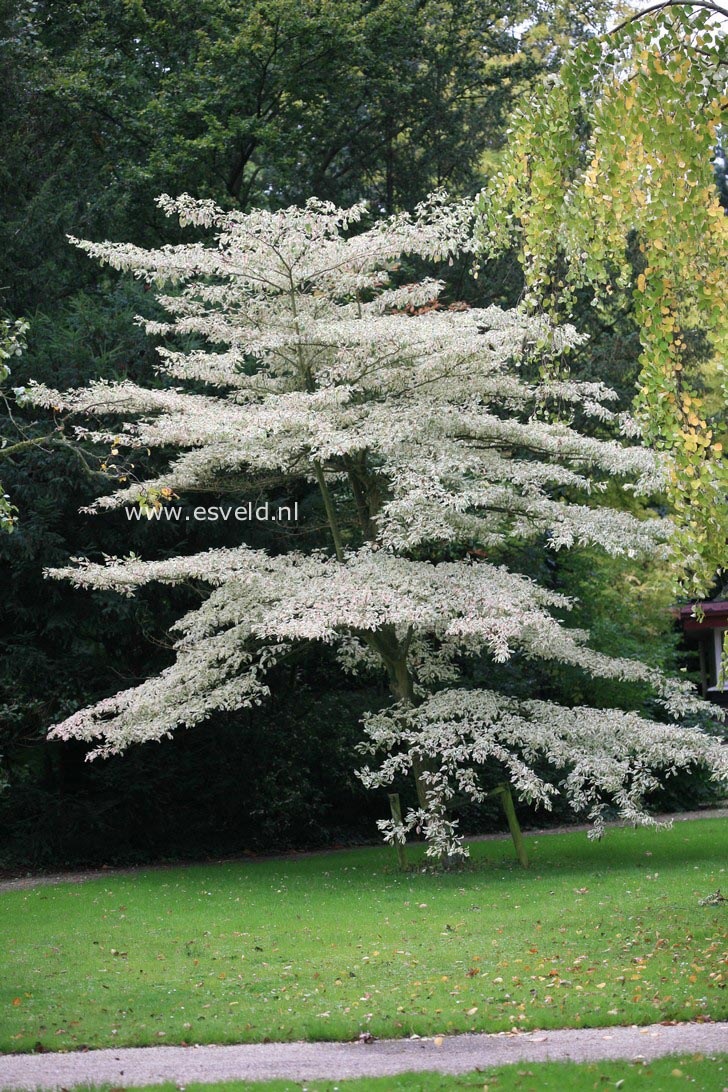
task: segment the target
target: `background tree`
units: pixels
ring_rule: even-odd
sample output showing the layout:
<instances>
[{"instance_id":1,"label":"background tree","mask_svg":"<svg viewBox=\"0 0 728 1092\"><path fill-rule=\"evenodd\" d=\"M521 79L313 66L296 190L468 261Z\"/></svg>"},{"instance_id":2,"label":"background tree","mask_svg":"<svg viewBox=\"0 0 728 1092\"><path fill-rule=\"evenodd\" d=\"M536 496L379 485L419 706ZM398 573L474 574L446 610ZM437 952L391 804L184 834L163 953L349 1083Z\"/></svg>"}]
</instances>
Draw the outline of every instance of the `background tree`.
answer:
<instances>
[{"instance_id":1,"label":"background tree","mask_svg":"<svg viewBox=\"0 0 728 1092\"><path fill-rule=\"evenodd\" d=\"M22 353L24 346L24 338L27 331L27 324L20 320L13 323L5 319L0 325L0 398L5 399L3 386L11 376L11 366ZM4 493L0 482L0 530L12 531L15 523L17 510L11 502L10 497ZM8 457L24 447L27 441L21 440L10 441L5 440L0 443L0 459Z\"/></svg>"},{"instance_id":2,"label":"background tree","mask_svg":"<svg viewBox=\"0 0 728 1092\"><path fill-rule=\"evenodd\" d=\"M642 346L636 407L646 440L674 461L667 492L680 530L673 542L675 568L689 597L705 596L726 564L728 474L720 435L725 426L724 399L705 397L705 375L691 375L695 338L705 339L717 358L724 354L727 306L724 271L728 252L728 229L713 170L715 143L726 101L722 27L711 20L728 12L710 0L696 4L668 3L627 19L606 37L583 44L528 109L518 110L503 164L483 200L481 236L484 248L510 246L514 229L520 233L520 248L530 301L556 314L573 313L576 289L593 288L595 308L602 309L604 297L630 295ZM714 370L711 381L716 395L721 385Z\"/></svg>"}]
</instances>

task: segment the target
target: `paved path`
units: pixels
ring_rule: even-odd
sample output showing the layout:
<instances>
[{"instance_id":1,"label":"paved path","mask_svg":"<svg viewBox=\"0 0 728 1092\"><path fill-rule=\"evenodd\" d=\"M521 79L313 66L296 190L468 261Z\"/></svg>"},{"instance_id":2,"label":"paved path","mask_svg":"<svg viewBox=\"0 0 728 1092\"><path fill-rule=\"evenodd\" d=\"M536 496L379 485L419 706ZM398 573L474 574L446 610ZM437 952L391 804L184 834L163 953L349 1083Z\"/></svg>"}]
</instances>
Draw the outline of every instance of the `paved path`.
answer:
<instances>
[{"instance_id":1,"label":"paved path","mask_svg":"<svg viewBox=\"0 0 728 1092\"><path fill-rule=\"evenodd\" d=\"M367 1043L292 1043L183 1047L167 1046L53 1054L0 1056L0 1088L18 1090L70 1088L76 1084L103 1083L125 1088L171 1081L180 1085L238 1080L287 1079L298 1081L392 1075L404 1072L429 1070L455 1074L507 1063L553 1060L596 1061L609 1059L650 1060L667 1054L728 1052L728 1022L724 1023L692 1023L669 1026L628 1027L464 1035L432 1039L386 1040Z\"/></svg>"},{"instance_id":2,"label":"paved path","mask_svg":"<svg viewBox=\"0 0 728 1092\"><path fill-rule=\"evenodd\" d=\"M47 884L70 883L82 883L91 880L187 867L193 867L222 863L251 862L267 860L293 860L308 857L347 852L366 847L360 846L350 846L338 848L296 852L269 856L249 854L241 857L220 858L123 867L78 870L54 873L23 874L0 879L0 894L15 890L24 890ZM716 807L687 812L663 814L654 817L663 822L675 822L698 819L728 818L728 807ZM591 830L591 824L571 824L567 825L523 830L526 837L540 837L545 835L580 832ZM495 833L482 835L467 835L466 840L471 842L510 840L510 833ZM606 827L622 827L628 825L621 821L606 823ZM380 841L370 845L382 846Z\"/></svg>"}]
</instances>

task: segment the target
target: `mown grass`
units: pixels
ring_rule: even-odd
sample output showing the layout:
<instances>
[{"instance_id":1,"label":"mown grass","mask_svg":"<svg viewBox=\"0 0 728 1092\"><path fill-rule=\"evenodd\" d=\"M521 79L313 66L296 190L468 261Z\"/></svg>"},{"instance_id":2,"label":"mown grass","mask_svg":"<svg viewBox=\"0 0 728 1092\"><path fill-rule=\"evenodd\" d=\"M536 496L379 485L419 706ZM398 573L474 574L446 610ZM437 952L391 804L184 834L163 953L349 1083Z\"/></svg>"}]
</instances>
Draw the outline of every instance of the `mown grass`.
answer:
<instances>
[{"instance_id":1,"label":"mown grass","mask_svg":"<svg viewBox=\"0 0 728 1092\"><path fill-rule=\"evenodd\" d=\"M391 850L374 848L300 859L195 866L8 893L0 897L0 1050L11 1051L130 1045L356 1038L364 1029L377 1036L651 1023L659 1020L724 1019L728 1014L726 948L727 903L700 907L699 899L726 886L727 820L680 822L667 832L612 830L602 843L590 843L582 832L527 839L533 867L525 873L512 861L510 842L475 843L471 867L459 873L395 872Z\"/></svg>"},{"instance_id":2,"label":"mown grass","mask_svg":"<svg viewBox=\"0 0 728 1092\"><path fill-rule=\"evenodd\" d=\"M521 1063L497 1067L487 1067L472 1073L455 1076L421 1072L388 1077L330 1081L298 1081L231 1082L212 1084L185 1084L185 1092L476 1092L589 1092L619 1088L623 1092L646 1089L677 1092L688 1084L692 1092L723 1092L728 1085L728 1053L706 1057L702 1055L670 1056L647 1063L620 1061L593 1063ZM179 1084L151 1085L138 1092L178 1092ZM92 1092L112 1092L109 1086L97 1086Z\"/></svg>"}]
</instances>

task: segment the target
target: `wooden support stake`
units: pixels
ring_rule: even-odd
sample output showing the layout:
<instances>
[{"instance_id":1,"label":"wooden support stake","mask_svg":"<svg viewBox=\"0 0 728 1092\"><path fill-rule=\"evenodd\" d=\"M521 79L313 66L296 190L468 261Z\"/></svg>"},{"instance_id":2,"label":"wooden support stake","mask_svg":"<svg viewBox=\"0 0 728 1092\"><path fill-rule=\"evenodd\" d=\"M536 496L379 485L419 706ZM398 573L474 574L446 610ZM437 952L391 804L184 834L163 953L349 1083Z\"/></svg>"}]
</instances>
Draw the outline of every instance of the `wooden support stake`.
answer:
<instances>
[{"instance_id":1,"label":"wooden support stake","mask_svg":"<svg viewBox=\"0 0 728 1092\"><path fill-rule=\"evenodd\" d=\"M390 793L388 795L391 813L396 824L402 825L402 815L399 793ZM407 871L407 862L406 847L403 842L396 840L395 845L400 870Z\"/></svg>"},{"instance_id":2,"label":"wooden support stake","mask_svg":"<svg viewBox=\"0 0 728 1092\"><path fill-rule=\"evenodd\" d=\"M504 812L505 813L519 862L525 870L530 866L520 826L517 817L510 788L507 784L503 784L495 790L500 797Z\"/></svg>"}]
</instances>

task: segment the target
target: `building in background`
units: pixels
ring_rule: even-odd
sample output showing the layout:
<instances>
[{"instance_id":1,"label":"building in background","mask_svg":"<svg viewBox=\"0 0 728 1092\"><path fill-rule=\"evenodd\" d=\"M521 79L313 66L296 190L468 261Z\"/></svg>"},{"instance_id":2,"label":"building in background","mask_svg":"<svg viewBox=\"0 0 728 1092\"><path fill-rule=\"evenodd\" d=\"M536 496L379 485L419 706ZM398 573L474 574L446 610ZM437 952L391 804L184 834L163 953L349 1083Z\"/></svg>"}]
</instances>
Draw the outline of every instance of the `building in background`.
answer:
<instances>
[{"instance_id":1,"label":"building in background","mask_svg":"<svg viewBox=\"0 0 728 1092\"><path fill-rule=\"evenodd\" d=\"M728 674L721 671L726 645L726 631L728 631L728 600L703 601L699 606L699 611L688 605L676 609L676 614L679 620L688 648L697 648L700 668L701 688L703 697L722 705L728 705Z\"/></svg>"}]
</instances>

